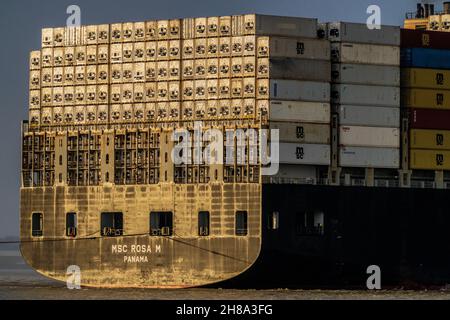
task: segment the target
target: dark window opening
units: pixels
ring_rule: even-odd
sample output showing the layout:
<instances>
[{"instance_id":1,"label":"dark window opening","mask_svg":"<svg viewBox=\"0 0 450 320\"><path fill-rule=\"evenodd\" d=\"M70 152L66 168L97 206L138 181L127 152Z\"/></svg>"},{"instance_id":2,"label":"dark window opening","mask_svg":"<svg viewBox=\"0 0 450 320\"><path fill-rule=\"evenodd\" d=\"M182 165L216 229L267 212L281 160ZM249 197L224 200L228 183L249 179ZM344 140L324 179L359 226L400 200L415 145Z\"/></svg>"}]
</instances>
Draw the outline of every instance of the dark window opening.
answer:
<instances>
[{"instance_id":1,"label":"dark window opening","mask_svg":"<svg viewBox=\"0 0 450 320\"><path fill-rule=\"evenodd\" d=\"M151 212L150 215L150 235L153 236L172 236L173 232L173 213L171 212Z\"/></svg>"},{"instance_id":2,"label":"dark window opening","mask_svg":"<svg viewBox=\"0 0 450 320\"><path fill-rule=\"evenodd\" d=\"M198 235L201 236L209 236L210 232L210 213L207 211L200 211L198 215Z\"/></svg>"},{"instance_id":3,"label":"dark window opening","mask_svg":"<svg viewBox=\"0 0 450 320\"><path fill-rule=\"evenodd\" d=\"M236 213L235 230L235 234L239 236L246 236L248 233L247 216L247 212L245 211L237 211Z\"/></svg>"},{"instance_id":4,"label":"dark window opening","mask_svg":"<svg viewBox=\"0 0 450 320\"><path fill-rule=\"evenodd\" d=\"M33 213L32 216L32 236L34 237L38 237L43 236L43 214L41 213Z\"/></svg>"},{"instance_id":5,"label":"dark window opening","mask_svg":"<svg viewBox=\"0 0 450 320\"><path fill-rule=\"evenodd\" d=\"M73 212L69 212L66 216L66 236L69 237L76 237L77 235L77 214Z\"/></svg>"},{"instance_id":6,"label":"dark window opening","mask_svg":"<svg viewBox=\"0 0 450 320\"><path fill-rule=\"evenodd\" d=\"M324 213L321 211L306 211L304 212L298 212L296 216L296 230L298 235L324 235Z\"/></svg>"},{"instance_id":7,"label":"dark window opening","mask_svg":"<svg viewBox=\"0 0 450 320\"><path fill-rule=\"evenodd\" d=\"M279 212L275 211L270 213L269 212L268 221L268 228L271 230L275 230L279 229Z\"/></svg>"},{"instance_id":8,"label":"dark window opening","mask_svg":"<svg viewBox=\"0 0 450 320\"><path fill-rule=\"evenodd\" d=\"M119 212L109 212L105 213L101 213L101 235L103 236L112 237L119 236L123 235L123 213Z\"/></svg>"}]
</instances>

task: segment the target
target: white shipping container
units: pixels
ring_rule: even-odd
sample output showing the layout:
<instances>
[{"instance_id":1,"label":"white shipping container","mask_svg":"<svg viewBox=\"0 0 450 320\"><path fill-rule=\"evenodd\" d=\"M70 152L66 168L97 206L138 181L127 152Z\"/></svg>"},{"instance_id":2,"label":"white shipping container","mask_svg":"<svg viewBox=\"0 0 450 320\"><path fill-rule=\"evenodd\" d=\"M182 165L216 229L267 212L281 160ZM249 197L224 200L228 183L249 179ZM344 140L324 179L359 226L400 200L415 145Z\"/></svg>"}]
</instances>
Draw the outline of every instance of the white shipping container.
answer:
<instances>
[{"instance_id":1,"label":"white shipping container","mask_svg":"<svg viewBox=\"0 0 450 320\"><path fill-rule=\"evenodd\" d=\"M329 102L330 98L330 84L327 82L297 81L295 80L278 80L270 79L270 98L278 100L291 100L321 102Z\"/></svg>"},{"instance_id":2,"label":"white shipping container","mask_svg":"<svg viewBox=\"0 0 450 320\"><path fill-rule=\"evenodd\" d=\"M291 101L270 101L269 114L269 119L273 121L299 121L311 123L330 123L330 104L328 103L313 102Z\"/></svg>"},{"instance_id":3,"label":"white shipping container","mask_svg":"<svg viewBox=\"0 0 450 320\"><path fill-rule=\"evenodd\" d=\"M316 39L302 38L266 37L260 37L258 40L258 48L257 52L263 52L268 51L271 58L295 58L321 60L330 60L330 45L329 41ZM268 45L268 49L263 47Z\"/></svg>"},{"instance_id":4,"label":"white shipping container","mask_svg":"<svg viewBox=\"0 0 450 320\"><path fill-rule=\"evenodd\" d=\"M400 46L400 27L396 26L381 25L381 29L368 29L367 24L361 23L338 22L328 23L328 37L330 41L345 42L367 43L372 44L379 44L395 46Z\"/></svg>"},{"instance_id":5,"label":"white shipping container","mask_svg":"<svg viewBox=\"0 0 450 320\"><path fill-rule=\"evenodd\" d=\"M400 128L400 108L384 107L356 106L350 105L340 105L336 107L339 114L339 123L342 125L370 126L379 127L389 127Z\"/></svg>"},{"instance_id":6,"label":"white shipping container","mask_svg":"<svg viewBox=\"0 0 450 320\"><path fill-rule=\"evenodd\" d=\"M394 46L376 45L352 43L331 43L331 60L334 62L349 63L368 64L383 65L400 66L400 47Z\"/></svg>"},{"instance_id":7,"label":"white shipping container","mask_svg":"<svg viewBox=\"0 0 450 320\"><path fill-rule=\"evenodd\" d=\"M381 168L399 168L400 160L400 150L397 148L380 148L358 147L341 147L339 153L339 165L343 167L358 167Z\"/></svg>"},{"instance_id":8,"label":"white shipping container","mask_svg":"<svg viewBox=\"0 0 450 320\"><path fill-rule=\"evenodd\" d=\"M330 124L315 124L295 122L270 122L269 127L270 130L278 130L279 136L279 141L282 142L310 143L317 144L330 144Z\"/></svg>"},{"instance_id":9,"label":"white shipping container","mask_svg":"<svg viewBox=\"0 0 450 320\"><path fill-rule=\"evenodd\" d=\"M396 66L365 65L365 64L332 64L332 81L335 83L358 84L369 85L394 86L400 86L400 67Z\"/></svg>"},{"instance_id":10,"label":"white shipping container","mask_svg":"<svg viewBox=\"0 0 450 320\"><path fill-rule=\"evenodd\" d=\"M376 106L396 107L400 107L400 87L371 86L339 84L337 85L332 85L332 102L343 105L348 104L353 105Z\"/></svg>"},{"instance_id":11,"label":"white shipping container","mask_svg":"<svg viewBox=\"0 0 450 320\"><path fill-rule=\"evenodd\" d=\"M279 160L280 164L299 164L322 165L328 165L331 163L330 152L330 145L324 144L309 144L287 143L279 143Z\"/></svg>"},{"instance_id":12,"label":"white shipping container","mask_svg":"<svg viewBox=\"0 0 450 320\"><path fill-rule=\"evenodd\" d=\"M244 32L248 35L252 34L261 35L274 35L294 37L317 38L317 19L308 18L261 15L250 14L244 16Z\"/></svg>"},{"instance_id":13,"label":"white shipping container","mask_svg":"<svg viewBox=\"0 0 450 320\"><path fill-rule=\"evenodd\" d=\"M342 146L356 146L375 147L400 148L400 129L398 128L369 127L365 126L342 126L342 124L339 128L339 144Z\"/></svg>"},{"instance_id":14,"label":"white shipping container","mask_svg":"<svg viewBox=\"0 0 450 320\"><path fill-rule=\"evenodd\" d=\"M268 77L278 79L309 80L308 81L331 82L331 65L330 61L319 60L287 59L270 59L269 66L267 74L262 73L264 68L260 63L263 58L258 60L258 77Z\"/></svg>"}]
</instances>

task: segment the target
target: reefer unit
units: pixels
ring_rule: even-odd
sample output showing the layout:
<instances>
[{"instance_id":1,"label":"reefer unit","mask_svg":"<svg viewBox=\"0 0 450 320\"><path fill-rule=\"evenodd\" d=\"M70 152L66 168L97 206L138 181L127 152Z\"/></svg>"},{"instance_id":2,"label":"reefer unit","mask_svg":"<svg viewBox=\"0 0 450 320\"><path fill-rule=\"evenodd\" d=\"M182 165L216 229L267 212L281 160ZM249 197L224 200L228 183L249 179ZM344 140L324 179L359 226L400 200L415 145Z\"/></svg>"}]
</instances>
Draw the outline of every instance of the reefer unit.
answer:
<instances>
[{"instance_id":1,"label":"reefer unit","mask_svg":"<svg viewBox=\"0 0 450 320\"><path fill-rule=\"evenodd\" d=\"M415 129L411 129L410 132L410 138L409 142L410 148L415 149L429 149L450 150L450 131L446 130L433 130Z\"/></svg>"},{"instance_id":2,"label":"reefer unit","mask_svg":"<svg viewBox=\"0 0 450 320\"><path fill-rule=\"evenodd\" d=\"M438 150L410 150L410 155L409 164L411 169L424 170L450 170L450 151Z\"/></svg>"},{"instance_id":3,"label":"reefer unit","mask_svg":"<svg viewBox=\"0 0 450 320\"><path fill-rule=\"evenodd\" d=\"M402 87L410 87L432 89L443 89L450 90L450 70L429 69L419 68L402 68L401 73L401 83Z\"/></svg>"},{"instance_id":4,"label":"reefer unit","mask_svg":"<svg viewBox=\"0 0 450 320\"><path fill-rule=\"evenodd\" d=\"M280 164L298 164L321 165L328 165L331 163L330 154L330 145L322 144L309 144L287 143L279 143L279 160Z\"/></svg>"},{"instance_id":5,"label":"reefer unit","mask_svg":"<svg viewBox=\"0 0 450 320\"><path fill-rule=\"evenodd\" d=\"M401 63L402 67L415 67L420 68L443 69L450 69L450 50L443 50L423 48L401 48Z\"/></svg>"},{"instance_id":6,"label":"reefer unit","mask_svg":"<svg viewBox=\"0 0 450 320\"><path fill-rule=\"evenodd\" d=\"M269 112L269 120L276 121L298 121L312 123L330 123L330 103L314 102L292 101L270 101Z\"/></svg>"},{"instance_id":7,"label":"reefer unit","mask_svg":"<svg viewBox=\"0 0 450 320\"><path fill-rule=\"evenodd\" d=\"M310 143L315 144L330 144L330 126L327 124L315 124L296 122L270 122L269 129L274 130L279 130L279 141L282 142Z\"/></svg>"},{"instance_id":8,"label":"reefer unit","mask_svg":"<svg viewBox=\"0 0 450 320\"><path fill-rule=\"evenodd\" d=\"M343 167L358 167L381 168L399 168L400 160L400 152L398 148L380 148L358 147L341 147L339 151L339 165Z\"/></svg>"},{"instance_id":9,"label":"reefer unit","mask_svg":"<svg viewBox=\"0 0 450 320\"><path fill-rule=\"evenodd\" d=\"M377 107L365 106L343 105L337 105L336 110L339 114L339 123L342 125L369 126L384 127L392 127L396 128L400 127L400 108L394 107Z\"/></svg>"},{"instance_id":10,"label":"reefer unit","mask_svg":"<svg viewBox=\"0 0 450 320\"><path fill-rule=\"evenodd\" d=\"M332 102L339 104L361 105L372 106L399 107L400 103L400 88L396 87L374 86L354 85L338 84L336 85L332 85Z\"/></svg>"},{"instance_id":11,"label":"reefer unit","mask_svg":"<svg viewBox=\"0 0 450 320\"><path fill-rule=\"evenodd\" d=\"M399 66L400 62L400 48L396 46L373 45L369 44L349 43L331 43L331 59L333 62L350 63L367 64L384 65Z\"/></svg>"},{"instance_id":12,"label":"reefer unit","mask_svg":"<svg viewBox=\"0 0 450 320\"><path fill-rule=\"evenodd\" d=\"M365 126L340 126L339 131L339 144L343 146L354 146L375 147L400 148L400 130L397 128L369 127Z\"/></svg>"},{"instance_id":13,"label":"reefer unit","mask_svg":"<svg viewBox=\"0 0 450 320\"><path fill-rule=\"evenodd\" d=\"M328 23L328 37L330 41L343 42L351 42L360 43L379 44L395 46L400 46L400 27L396 26L381 25L381 29L369 29L366 24L360 23L338 22Z\"/></svg>"},{"instance_id":14,"label":"reefer unit","mask_svg":"<svg viewBox=\"0 0 450 320\"><path fill-rule=\"evenodd\" d=\"M362 64L341 64L337 63L332 65L332 82L337 83L369 85L394 86L400 86L400 68L397 66L386 66Z\"/></svg>"},{"instance_id":15,"label":"reefer unit","mask_svg":"<svg viewBox=\"0 0 450 320\"><path fill-rule=\"evenodd\" d=\"M326 82L299 81L293 80L274 80L270 79L270 98L278 100L297 100L301 101L324 102L329 102L330 98L330 84Z\"/></svg>"}]
</instances>

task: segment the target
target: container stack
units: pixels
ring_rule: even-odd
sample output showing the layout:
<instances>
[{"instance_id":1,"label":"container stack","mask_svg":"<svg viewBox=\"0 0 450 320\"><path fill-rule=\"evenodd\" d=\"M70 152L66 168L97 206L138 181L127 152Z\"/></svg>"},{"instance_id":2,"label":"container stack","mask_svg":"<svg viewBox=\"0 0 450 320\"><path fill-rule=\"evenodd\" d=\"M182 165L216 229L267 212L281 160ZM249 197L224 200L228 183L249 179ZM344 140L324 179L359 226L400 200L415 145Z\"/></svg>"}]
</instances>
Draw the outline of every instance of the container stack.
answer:
<instances>
[{"instance_id":1,"label":"container stack","mask_svg":"<svg viewBox=\"0 0 450 320\"><path fill-rule=\"evenodd\" d=\"M329 41L317 38L317 26L314 22L301 34L296 37L283 37L275 36L258 38L258 92L263 99L258 99L258 109L269 129L279 129L279 148L280 162L279 173L270 180L282 181L291 180L313 183L320 177L320 168L328 168L330 161L330 79L331 69ZM262 90L267 84L271 86L265 99L262 95ZM268 48L265 53L263 48Z\"/></svg>"},{"instance_id":2,"label":"container stack","mask_svg":"<svg viewBox=\"0 0 450 320\"><path fill-rule=\"evenodd\" d=\"M384 26L379 29L371 30L364 24L339 22L327 24L328 37L331 42L332 74L332 91L331 95L333 118L333 158L332 168L367 168L372 170L371 176L373 177L373 169L381 168L386 169L399 169L400 126L400 27Z\"/></svg>"},{"instance_id":3,"label":"container stack","mask_svg":"<svg viewBox=\"0 0 450 320\"><path fill-rule=\"evenodd\" d=\"M402 70L401 75L403 116L405 120L403 126L403 169L408 170L421 170L431 172L435 171L435 182L442 187L444 176L443 172L450 169L450 34L444 32L409 30L402 30L402 47L401 56Z\"/></svg>"}]
</instances>

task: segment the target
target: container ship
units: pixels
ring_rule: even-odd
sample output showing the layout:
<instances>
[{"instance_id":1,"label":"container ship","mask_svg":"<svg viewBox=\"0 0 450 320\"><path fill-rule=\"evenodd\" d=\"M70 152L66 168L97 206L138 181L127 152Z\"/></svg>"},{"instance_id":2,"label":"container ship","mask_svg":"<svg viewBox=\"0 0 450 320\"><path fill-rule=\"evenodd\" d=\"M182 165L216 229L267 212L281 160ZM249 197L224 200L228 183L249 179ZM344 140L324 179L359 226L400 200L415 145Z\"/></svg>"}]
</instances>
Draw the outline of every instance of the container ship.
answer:
<instances>
[{"instance_id":1,"label":"container ship","mask_svg":"<svg viewBox=\"0 0 450 320\"><path fill-rule=\"evenodd\" d=\"M443 32L450 10L435 15L434 7L418 5L418 12L405 21L405 29L391 25L371 30L364 24L342 22L320 23L315 19L251 14L42 29L42 49L30 53L29 117L22 125L22 154L20 218L22 256L31 267L48 277L66 282L69 266L79 267L82 286L105 287L179 288L203 286L246 288L323 287L366 287L368 266L380 266L382 286L441 286L450 282L450 241L448 205L450 177L450 33Z\"/></svg>"}]
</instances>

